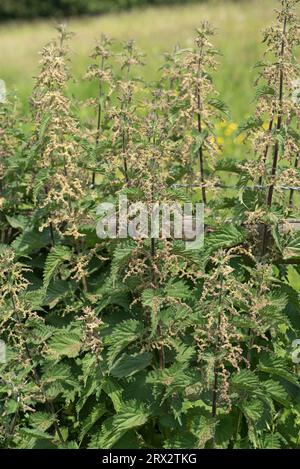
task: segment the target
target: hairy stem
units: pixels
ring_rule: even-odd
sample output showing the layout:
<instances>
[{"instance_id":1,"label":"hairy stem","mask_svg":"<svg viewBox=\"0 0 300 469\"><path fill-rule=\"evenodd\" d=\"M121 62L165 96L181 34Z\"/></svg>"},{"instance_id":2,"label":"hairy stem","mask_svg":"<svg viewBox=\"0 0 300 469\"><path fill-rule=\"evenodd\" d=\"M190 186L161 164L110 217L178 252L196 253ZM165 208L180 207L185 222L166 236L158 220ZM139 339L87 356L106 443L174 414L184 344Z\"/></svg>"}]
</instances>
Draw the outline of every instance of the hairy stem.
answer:
<instances>
[{"instance_id":1,"label":"hairy stem","mask_svg":"<svg viewBox=\"0 0 300 469\"><path fill-rule=\"evenodd\" d=\"M270 146L271 145L267 144L264 152L263 159L263 163L264 167L265 167L267 160L269 150ZM273 118L272 118L269 123L268 129L269 133L272 131L274 121ZM258 182L258 183L261 187L263 180L262 176L261 175Z\"/></svg>"},{"instance_id":2,"label":"hairy stem","mask_svg":"<svg viewBox=\"0 0 300 469\"><path fill-rule=\"evenodd\" d=\"M287 25L287 15L284 19L283 32L283 39L282 39L280 55L281 61L280 67L279 86L279 111L277 119L276 131L280 131L282 124L282 106L284 87L284 76L282 64L282 61L284 57L285 49L285 41L284 39L286 35ZM274 179L276 175L277 171L278 162L279 154L279 144L277 140L274 147L274 150L271 175L272 181L268 191L267 200L267 206L271 209L273 199L274 189ZM268 241L268 228L265 224L263 233L262 252L263 256L266 252Z\"/></svg>"},{"instance_id":3,"label":"hairy stem","mask_svg":"<svg viewBox=\"0 0 300 469\"><path fill-rule=\"evenodd\" d=\"M214 378L212 398L212 417L216 417L217 413L218 391L218 379L219 371L218 373L219 363L218 357L220 345L220 337L221 315L221 309L223 294L223 274L221 274L220 291L218 305L219 310L218 315L217 332L216 357L214 367Z\"/></svg>"},{"instance_id":4,"label":"hairy stem","mask_svg":"<svg viewBox=\"0 0 300 469\"><path fill-rule=\"evenodd\" d=\"M157 287L157 281L155 268L154 264L154 260L156 255L156 240L153 238L151 238L150 257L151 255L151 278L152 288L156 289ZM160 367L162 370L165 366L165 358L164 347L162 344L159 350L159 361ZM162 334L161 333L161 327L159 323L157 326L157 334L158 338L161 338ZM151 203L153 207L154 199L154 192L153 185L152 183L151 194Z\"/></svg>"},{"instance_id":5,"label":"hairy stem","mask_svg":"<svg viewBox=\"0 0 300 469\"><path fill-rule=\"evenodd\" d=\"M292 189L290 190L289 201L289 207L292 208L294 207L294 189ZM298 168L299 160L300 153L296 155L294 166L295 170L296 169Z\"/></svg>"},{"instance_id":6,"label":"hairy stem","mask_svg":"<svg viewBox=\"0 0 300 469\"><path fill-rule=\"evenodd\" d=\"M201 186L202 198L203 203L206 204L207 201L205 185L204 170L203 144L202 143L198 151ZM197 112L197 129L200 135L202 132L202 125L201 108L202 110L201 94L200 85L198 81L197 85ZM202 48L199 54L198 67L197 76L198 80L201 78L201 62Z\"/></svg>"},{"instance_id":7,"label":"hairy stem","mask_svg":"<svg viewBox=\"0 0 300 469\"><path fill-rule=\"evenodd\" d=\"M101 104L103 93L102 86L102 82L103 81L99 80L99 95L98 97L99 99L97 111L97 128L95 140L95 149L97 152L97 148L99 143L101 133L101 129L102 109L102 102ZM92 186L94 187L95 183L95 179L96 175L95 171L93 171L92 176ZM100 70L103 71L104 67L104 58L102 57L101 59Z\"/></svg>"}]
</instances>

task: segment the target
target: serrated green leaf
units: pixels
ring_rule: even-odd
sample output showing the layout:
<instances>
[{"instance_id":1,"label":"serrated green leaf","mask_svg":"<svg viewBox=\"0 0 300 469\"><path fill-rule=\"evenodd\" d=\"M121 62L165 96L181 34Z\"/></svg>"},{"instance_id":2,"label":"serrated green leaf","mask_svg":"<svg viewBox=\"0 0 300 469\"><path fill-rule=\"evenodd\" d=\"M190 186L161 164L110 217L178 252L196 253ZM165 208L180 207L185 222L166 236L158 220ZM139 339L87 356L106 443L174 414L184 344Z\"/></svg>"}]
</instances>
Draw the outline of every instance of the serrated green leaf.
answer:
<instances>
[{"instance_id":1,"label":"serrated green leaf","mask_svg":"<svg viewBox=\"0 0 300 469\"><path fill-rule=\"evenodd\" d=\"M48 347L49 354L55 358L59 358L63 356L71 357L75 357L78 355L81 348L81 336L80 332L64 331L63 330L58 332L53 335L49 342L49 349Z\"/></svg>"},{"instance_id":2,"label":"serrated green leaf","mask_svg":"<svg viewBox=\"0 0 300 469\"><path fill-rule=\"evenodd\" d=\"M125 353L120 356L114 363L110 371L111 375L118 378L128 377L133 375L139 371L147 367L150 363L152 358L152 354L148 352L144 352L139 354L133 355L129 355Z\"/></svg>"},{"instance_id":3,"label":"serrated green leaf","mask_svg":"<svg viewBox=\"0 0 300 469\"><path fill-rule=\"evenodd\" d=\"M108 346L109 346L108 353L108 364L111 368L118 354L130 344L135 341L141 336L143 331L143 327L141 323L136 320L131 319L122 322L114 328L111 335L107 338Z\"/></svg>"},{"instance_id":4,"label":"serrated green leaf","mask_svg":"<svg viewBox=\"0 0 300 469\"><path fill-rule=\"evenodd\" d=\"M45 264L43 276L43 285L46 291L49 285L49 284L56 272L59 266L71 258L71 250L66 246L54 246L48 255Z\"/></svg>"},{"instance_id":5,"label":"serrated green leaf","mask_svg":"<svg viewBox=\"0 0 300 469\"><path fill-rule=\"evenodd\" d=\"M228 107L223 101L219 99L214 98L209 100L208 99L208 104L215 108L221 112L229 119L232 116Z\"/></svg>"},{"instance_id":6,"label":"serrated green leaf","mask_svg":"<svg viewBox=\"0 0 300 469\"><path fill-rule=\"evenodd\" d=\"M233 225L226 225L209 236L208 236L205 243L205 249L211 252L215 251L222 248L227 248L235 246L240 244L244 242L246 236L246 232L241 228L239 228Z\"/></svg>"}]
</instances>

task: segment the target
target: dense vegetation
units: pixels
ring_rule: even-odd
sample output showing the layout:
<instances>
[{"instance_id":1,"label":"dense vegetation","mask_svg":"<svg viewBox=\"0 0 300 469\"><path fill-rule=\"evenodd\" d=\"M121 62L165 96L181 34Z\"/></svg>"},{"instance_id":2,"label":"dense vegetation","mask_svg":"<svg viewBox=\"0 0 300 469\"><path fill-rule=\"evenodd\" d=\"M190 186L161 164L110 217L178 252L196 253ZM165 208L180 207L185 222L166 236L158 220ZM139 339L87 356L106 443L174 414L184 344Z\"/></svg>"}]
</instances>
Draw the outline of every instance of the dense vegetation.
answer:
<instances>
[{"instance_id":1,"label":"dense vegetation","mask_svg":"<svg viewBox=\"0 0 300 469\"><path fill-rule=\"evenodd\" d=\"M219 53L213 45L214 30L205 22L198 28L193 48L166 53L160 79L154 83L143 83L138 74L145 59L132 41L119 45L103 36L95 48L84 79L98 82L98 95L81 104L67 98L69 33L61 26L57 38L42 50L40 68L31 99L31 116L19 117L14 96L0 95L1 242L0 309L1 339L7 344L6 363L0 364L0 446L19 448L299 448L300 403L298 357L292 342L300 336L299 281L300 237L289 221L298 213L300 133L299 68L294 56L294 48L299 45L299 22L293 11L298 0L282 0L276 23L263 34L267 52L257 66L256 113L240 124L235 134L250 142L252 151L239 161L222 158L222 149L216 137L216 124L223 124L231 112L219 98L212 79ZM145 203L199 201L205 202L206 225L205 244L202 249L187 250L184 241L172 239L100 239L96 236L97 208L102 201L117 202L120 195L126 195L131 202L141 201ZM223 187L226 173L234 173L239 193L224 193ZM77 119L78 106L85 106L84 119Z\"/></svg>"},{"instance_id":2,"label":"dense vegetation","mask_svg":"<svg viewBox=\"0 0 300 469\"><path fill-rule=\"evenodd\" d=\"M42 0L1 0L0 9L0 20L9 19L16 19L58 16L62 17L66 16L88 14L98 14L129 9L138 6L170 4L202 1L204 0Z\"/></svg>"}]
</instances>

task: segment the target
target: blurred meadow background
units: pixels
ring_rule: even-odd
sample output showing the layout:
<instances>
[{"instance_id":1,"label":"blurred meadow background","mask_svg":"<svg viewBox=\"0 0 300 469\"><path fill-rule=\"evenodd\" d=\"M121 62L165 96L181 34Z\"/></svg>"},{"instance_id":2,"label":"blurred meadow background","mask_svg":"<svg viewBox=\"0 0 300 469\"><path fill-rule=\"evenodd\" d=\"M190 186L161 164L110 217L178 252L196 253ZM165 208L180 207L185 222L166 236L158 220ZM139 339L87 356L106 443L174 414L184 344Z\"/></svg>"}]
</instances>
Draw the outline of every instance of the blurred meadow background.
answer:
<instances>
[{"instance_id":1,"label":"blurred meadow background","mask_svg":"<svg viewBox=\"0 0 300 469\"><path fill-rule=\"evenodd\" d=\"M163 61L163 53L170 51L178 44L182 47L192 46L195 28L205 19L212 23L216 29L215 44L222 54L219 59L219 69L215 75L215 83L221 98L230 108L232 115L231 121L220 125L218 132L219 143L224 145L224 156L241 157L242 138L235 139L234 134L238 123L253 111L254 81L257 72L254 67L263 52L262 30L274 22L274 10L278 4L277 0L195 0L191 2L170 0L152 0L152 5L145 5L146 0L132 0L130 4L137 5L129 10L122 10L126 2L106 0L106 11L114 7L112 12L99 15L69 17L66 21L75 34L71 42L71 68L75 78L70 85L70 91L76 99L82 100L95 95L93 85L81 80L89 63L89 55L96 39L103 33L118 40L135 39L139 48L146 54L146 64L141 73L148 81L159 78L159 68ZM3 0L4 4L0 8L0 42L1 46L0 63L0 78L5 81L8 91L16 92L24 112L28 111L28 101L38 68L39 51L55 34L55 25L59 19L51 17L42 19L7 19L5 1L10 8L14 2L20 4L26 0ZM38 5L54 5L55 1L46 0ZM68 0L67 5L75 4L80 0ZM34 16L36 10L29 10L28 16ZM94 4L100 3L104 0L94 0Z\"/></svg>"}]
</instances>

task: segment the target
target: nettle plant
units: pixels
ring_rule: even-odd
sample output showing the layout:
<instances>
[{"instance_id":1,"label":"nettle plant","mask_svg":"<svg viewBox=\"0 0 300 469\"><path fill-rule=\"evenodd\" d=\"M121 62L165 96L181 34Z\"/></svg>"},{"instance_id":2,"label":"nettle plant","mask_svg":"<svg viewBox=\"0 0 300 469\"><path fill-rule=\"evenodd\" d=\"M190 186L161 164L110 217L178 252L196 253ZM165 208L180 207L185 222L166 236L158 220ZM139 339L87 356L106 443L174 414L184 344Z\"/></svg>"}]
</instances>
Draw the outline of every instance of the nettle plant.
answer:
<instances>
[{"instance_id":1,"label":"nettle plant","mask_svg":"<svg viewBox=\"0 0 300 469\"><path fill-rule=\"evenodd\" d=\"M91 64L83 78L94 83L95 94L84 104L85 110L78 119L78 105L68 97L68 46L70 35L63 26L58 28L58 37L42 50L39 73L31 99L32 116L20 118L14 97L1 95L0 200L1 233L0 319L2 340L6 345L5 359L0 365L0 446L15 448L299 448L300 400L299 367L293 343L300 335L299 279L300 237L295 225L298 208L300 137L299 129L300 103L297 91L300 70L293 53L299 42L300 25L293 10L298 0L281 0L276 25L265 31L266 54L257 66L256 111L236 132L251 144L245 146L246 158L239 162L223 160L216 136L216 124L231 117L213 84L218 54L213 45L213 29L206 22L197 30L194 47L167 53L159 81L147 84L139 77L144 58L133 41L120 45L103 35L91 54ZM96 234L97 208L101 202L117 203L121 196L150 207L155 203L205 202L206 237L203 248L187 249L184 240L169 238L99 239ZM224 171L236 173L238 194L223 196Z\"/></svg>"}]
</instances>

